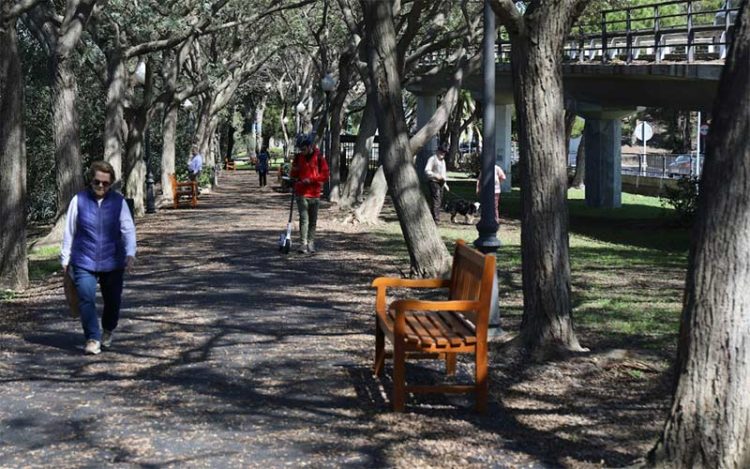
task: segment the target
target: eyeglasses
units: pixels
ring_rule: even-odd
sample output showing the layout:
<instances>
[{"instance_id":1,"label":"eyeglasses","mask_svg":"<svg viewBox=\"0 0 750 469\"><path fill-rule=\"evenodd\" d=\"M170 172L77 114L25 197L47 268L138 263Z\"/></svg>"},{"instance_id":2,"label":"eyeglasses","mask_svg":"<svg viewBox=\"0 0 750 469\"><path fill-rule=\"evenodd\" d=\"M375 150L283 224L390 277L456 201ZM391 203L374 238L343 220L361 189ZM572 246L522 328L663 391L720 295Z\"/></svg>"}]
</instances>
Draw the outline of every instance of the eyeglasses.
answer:
<instances>
[{"instance_id":1,"label":"eyeglasses","mask_svg":"<svg viewBox=\"0 0 750 469\"><path fill-rule=\"evenodd\" d=\"M94 186L101 186L105 188L109 187L111 184L110 182L106 181L102 181L97 179L93 179L90 183Z\"/></svg>"}]
</instances>

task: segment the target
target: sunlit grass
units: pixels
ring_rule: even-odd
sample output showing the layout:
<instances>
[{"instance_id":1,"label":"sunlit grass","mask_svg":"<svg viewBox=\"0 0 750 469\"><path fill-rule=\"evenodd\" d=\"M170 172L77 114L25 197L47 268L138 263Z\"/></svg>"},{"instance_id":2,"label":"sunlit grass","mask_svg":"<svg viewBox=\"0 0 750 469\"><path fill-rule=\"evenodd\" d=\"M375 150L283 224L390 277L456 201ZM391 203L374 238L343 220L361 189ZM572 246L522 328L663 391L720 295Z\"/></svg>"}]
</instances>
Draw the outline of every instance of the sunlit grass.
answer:
<instances>
[{"instance_id":1,"label":"sunlit grass","mask_svg":"<svg viewBox=\"0 0 750 469\"><path fill-rule=\"evenodd\" d=\"M673 211L662 207L658 198L623 193L621 209L594 209L585 207L583 190L571 190L569 194L571 283L573 315L576 328L626 343L635 339L642 347L658 349L673 344L678 329L687 263L688 231L671 222L674 216ZM497 256L503 315L507 317L522 315L523 297L521 287L520 193L515 190L501 197L501 225L497 235L502 244ZM378 227L377 233L393 253L408 264L408 255L398 222L392 221ZM456 239L464 239L471 244L478 238L475 225L450 224L447 220L439 225L439 232L451 252ZM473 180L451 182L452 195L476 201Z\"/></svg>"}]
</instances>

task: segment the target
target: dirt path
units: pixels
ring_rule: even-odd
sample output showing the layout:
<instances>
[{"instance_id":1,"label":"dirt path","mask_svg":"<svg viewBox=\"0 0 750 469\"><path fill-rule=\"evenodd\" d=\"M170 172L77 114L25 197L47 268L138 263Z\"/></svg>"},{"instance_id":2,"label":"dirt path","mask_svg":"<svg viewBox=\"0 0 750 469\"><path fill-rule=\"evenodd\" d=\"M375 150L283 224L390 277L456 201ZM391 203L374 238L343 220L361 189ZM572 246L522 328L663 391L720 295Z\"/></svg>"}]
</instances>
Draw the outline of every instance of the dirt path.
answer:
<instances>
[{"instance_id":1,"label":"dirt path","mask_svg":"<svg viewBox=\"0 0 750 469\"><path fill-rule=\"evenodd\" d=\"M427 409L419 416L389 414L381 382L372 379L369 370L372 347L372 292L368 285L374 275L391 271L388 256L376 255L365 234L326 221L328 213L322 213L320 253L314 256L279 255L275 241L284 224L288 195L259 190L252 173L225 173L218 192L201 197L198 210L163 210L138 222L139 251L137 272L127 278L121 322L112 349L92 358L82 355L80 325L64 316L61 291L54 278L19 299L6 318L0 337L0 466L97 467L108 464L142 467L181 466L201 467L324 466L503 465L532 457L498 450L504 438L476 427L480 420L464 407Z\"/></svg>"},{"instance_id":2,"label":"dirt path","mask_svg":"<svg viewBox=\"0 0 750 469\"><path fill-rule=\"evenodd\" d=\"M410 399L406 415L389 413L390 367L381 381L369 373L374 346L371 279L378 275L397 275L396 260L362 228L345 227L331 220L330 210L322 209L317 256L279 255L275 241L286 223L289 195L258 189L254 172L224 173L219 191L202 196L197 210L161 210L138 221L138 271L126 279L122 317L112 349L94 357L83 356L80 324L66 317L59 276L41 282L11 302L1 304L0 325L0 467L411 467L589 467L626 465L646 452L659 430L667 403L664 383L657 378L634 380L628 370L590 356L536 366L492 356L490 411L483 417L471 412L471 398L435 396ZM440 369L421 364L408 364L410 378L430 381L442 376ZM466 361L459 365L459 378L470 378L471 368Z\"/></svg>"}]
</instances>

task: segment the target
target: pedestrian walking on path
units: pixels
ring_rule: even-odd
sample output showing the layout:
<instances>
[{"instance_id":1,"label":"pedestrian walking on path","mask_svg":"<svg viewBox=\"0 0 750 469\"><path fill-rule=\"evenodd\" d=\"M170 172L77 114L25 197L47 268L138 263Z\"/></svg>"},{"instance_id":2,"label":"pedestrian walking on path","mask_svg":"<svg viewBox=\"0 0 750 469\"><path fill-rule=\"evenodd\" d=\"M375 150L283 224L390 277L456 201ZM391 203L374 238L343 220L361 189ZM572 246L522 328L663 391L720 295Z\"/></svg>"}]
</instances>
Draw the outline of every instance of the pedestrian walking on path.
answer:
<instances>
[{"instance_id":1,"label":"pedestrian walking on path","mask_svg":"<svg viewBox=\"0 0 750 469\"><path fill-rule=\"evenodd\" d=\"M86 354L95 355L100 353L102 344L106 349L111 345L112 335L118 324L123 284L124 271L132 269L136 252L136 236L134 223L127 205L123 196L110 190L115 178L115 171L109 163L97 160L91 166L87 175L91 186L74 196L69 205L61 252L61 263L65 274L73 278L79 298L80 317L86 341L84 350ZM101 328L97 314L95 298L97 281L101 289L104 305Z\"/></svg>"},{"instance_id":2,"label":"pedestrian walking on path","mask_svg":"<svg viewBox=\"0 0 750 469\"><path fill-rule=\"evenodd\" d=\"M300 219L300 246L298 253L316 253L315 239L322 184L329 179L329 167L324 157L309 135L303 135L298 138L297 146L301 150L294 158L289 176L297 181L294 188L296 196Z\"/></svg>"},{"instance_id":3,"label":"pedestrian walking on path","mask_svg":"<svg viewBox=\"0 0 750 469\"><path fill-rule=\"evenodd\" d=\"M269 157L268 148L264 145L261 150L257 156L256 171L258 172L259 180L259 186L262 188L267 185L267 177L269 161Z\"/></svg>"}]
</instances>

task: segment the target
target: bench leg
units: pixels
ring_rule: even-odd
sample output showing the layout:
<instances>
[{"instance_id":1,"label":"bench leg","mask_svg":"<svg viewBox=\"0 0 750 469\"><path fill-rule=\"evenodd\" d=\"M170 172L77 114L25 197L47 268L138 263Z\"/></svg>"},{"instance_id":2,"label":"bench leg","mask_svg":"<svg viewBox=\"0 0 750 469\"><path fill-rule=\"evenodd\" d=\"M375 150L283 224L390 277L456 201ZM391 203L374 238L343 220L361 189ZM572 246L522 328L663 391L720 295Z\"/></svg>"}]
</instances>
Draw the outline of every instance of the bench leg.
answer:
<instances>
[{"instance_id":1,"label":"bench leg","mask_svg":"<svg viewBox=\"0 0 750 469\"><path fill-rule=\"evenodd\" d=\"M405 353L403 339L399 337L394 337L394 360L393 383L393 410L396 412L403 412L405 408L406 389L405 376Z\"/></svg>"},{"instance_id":2,"label":"bench leg","mask_svg":"<svg viewBox=\"0 0 750 469\"><path fill-rule=\"evenodd\" d=\"M376 341L375 357L375 361L373 371L376 376L380 376L382 374L385 358L385 335L380 327L378 318L376 317L375 321L376 329L375 335Z\"/></svg>"},{"instance_id":3,"label":"bench leg","mask_svg":"<svg viewBox=\"0 0 750 469\"><path fill-rule=\"evenodd\" d=\"M457 354L453 353L446 353L445 355L446 375L450 376L454 376L456 374L457 358Z\"/></svg>"},{"instance_id":4,"label":"bench leg","mask_svg":"<svg viewBox=\"0 0 750 469\"><path fill-rule=\"evenodd\" d=\"M477 343L475 359L475 374L476 396L476 412L483 412L486 410L488 401L488 389L489 385L488 378L487 348L487 344Z\"/></svg>"}]
</instances>

